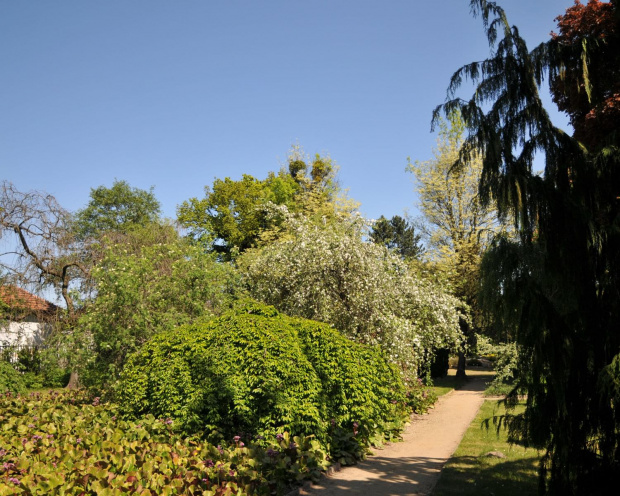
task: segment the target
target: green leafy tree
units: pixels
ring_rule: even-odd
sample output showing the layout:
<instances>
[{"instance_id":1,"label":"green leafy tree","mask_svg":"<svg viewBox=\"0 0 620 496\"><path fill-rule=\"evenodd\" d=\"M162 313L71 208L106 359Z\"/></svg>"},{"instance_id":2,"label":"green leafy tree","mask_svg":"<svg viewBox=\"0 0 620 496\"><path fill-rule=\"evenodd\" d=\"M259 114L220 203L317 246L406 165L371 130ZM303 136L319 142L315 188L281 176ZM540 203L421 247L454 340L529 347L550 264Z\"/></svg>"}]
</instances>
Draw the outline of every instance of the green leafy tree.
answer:
<instances>
[{"instance_id":1,"label":"green leafy tree","mask_svg":"<svg viewBox=\"0 0 620 496\"><path fill-rule=\"evenodd\" d=\"M132 187L125 181L115 180L111 188L101 186L91 190L89 202L85 208L77 212L75 216L76 230L81 238L96 238L105 232L114 231L124 232L136 226L145 225L158 220L161 212L161 207L153 192L153 187L148 191Z\"/></svg>"},{"instance_id":2,"label":"green leafy tree","mask_svg":"<svg viewBox=\"0 0 620 496\"><path fill-rule=\"evenodd\" d=\"M337 217L340 212L353 210L351 202L338 195L340 191L335 177L336 169L331 159L317 154L312 160L305 156L299 147L294 147L288 158L288 169L284 168L277 173L270 172L264 181L245 174L241 180L216 179L211 187L206 186L204 199L192 198L182 203L176 211L180 224L188 230L191 237L200 241L227 261L248 249L272 241L282 235L283 218L286 214L274 206L286 207L285 211L299 214L323 222Z\"/></svg>"},{"instance_id":3,"label":"green leafy tree","mask_svg":"<svg viewBox=\"0 0 620 496\"><path fill-rule=\"evenodd\" d=\"M93 277L97 285L97 298L86 309L80 320L80 327L89 337L91 345L83 357L84 381L88 386L102 388L114 382L122 369L127 356L138 348L153 335L219 312L226 307L233 296L235 284L235 276L230 265L218 263L201 248L180 237L171 225L151 224L142 228L135 228L125 234L118 233L113 237L108 237L102 258L93 271Z\"/></svg>"},{"instance_id":4,"label":"green leafy tree","mask_svg":"<svg viewBox=\"0 0 620 496\"><path fill-rule=\"evenodd\" d=\"M466 303L473 318L461 322L464 334L473 338L471 324L479 331L483 320L477 301L480 260L491 237L499 228L496 218L496 213L489 203L483 205L478 194L478 185L482 168L482 158L474 156L460 167L453 167L463 143L465 126L459 113L452 113L448 120L439 122L439 134L433 160L410 163L406 169L415 175L420 210L424 220L422 225L428 238L431 253L452 289L453 294ZM459 351L458 376L465 376L465 347Z\"/></svg>"},{"instance_id":5,"label":"green leafy tree","mask_svg":"<svg viewBox=\"0 0 620 496\"><path fill-rule=\"evenodd\" d=\"M560 33L530 52L516 27L509 25L503 10L494 3L481 0L471 0L473 12L482 17L487 36L494 49L491 59L466 65L454 74L449 89L449 101L435 112L460 110L469 132L455 167L468 163L474 155L484 157L480 186L483 201L497 200L500 218L512 218L518 235L517 239L497 238L485 256L482 271L485 299L498 317L515 329L519 353L518 386L510 401L521 391L528 393L526 413L507 418L512 434L526 443L546 450L542 458L540 486L543 493L567 495L601 495L620 485L620 322L620 202L620 140L618 112L620 69L620 39L618 1L604 3L593 0L585 6L578 3L558 18ZM540 83L548 76L555 101L569 113L576 133L572 137L554 126L539 97ZM463 79L473 80L477 88L468 101L454 97ZM535 172L534 156L544 156L545 164L542 174Z\"/></svg>"},{"instance_id":6,"label":"green leafy tree","mask_svg":"<svg viewBox=\"0 0 620 496\"><path fill-rule=\"evenodd\" d=\"M241 252L256 244L262 231L273 225L265 207L269 203L280 205L291 205L295 193L300 187L289 175L270 173L266 180L259 180L245 173L240 181L235 181L229 178L215 180L212 187L205 187L205 198L191 198L180 205L177 212L179 223L188 229L191 236L209 246L211 250L222 255L226 259L231 259L235 252Z\"/></svg>"},{"instance_id":7,"label":"green leafy tree","mask_svg":"<svg viewBox=\"0 0 620 496\"><path fill-rule=\"evenodd\" d=\"M409 223L409 221L397 215L388 220L383 215L373 223L369 236L372 241L385 246L389 249L393 250L404 259L417 259L423 254L425 250L421 243L421 235L415 233L414 226Z\"/></svg>"},{"instance_id":8,"label":"green leafy tree","mask_svg":"<svg viewBox=\"0 0 620 496\"><path fill-rule=\"evenodd\" d=\"M364 241L367 231L362 219L347 216L338 224L319 225L307 219L291 217L287 220L290 224L289 235L261 248L249 250L238 259L239 268L252 296L274 306L287 314L329 323L348 337L362 343L382 346L393 363L398 364L409 378L416 376L419 367L434 349L455 346L460 340L458 301L430 282L416 277L401 258L379 244Z\"/></svg>"},{"instance_id":9,"label":"green leafy tree","mask_svg":"<svg viewBox=\"0 0 620 496\"><path fill-rule=\"evenodd\" d=\"M301 211L308 217L313 214L320 216L333 214L334 206L341 191L336 176L338 169L330 157L317 154L312 158L306 155L301 146L294 146L289 154L287 162L289 175L300 186L295 199L296 210Z\"/></svg>"}]
</instances>

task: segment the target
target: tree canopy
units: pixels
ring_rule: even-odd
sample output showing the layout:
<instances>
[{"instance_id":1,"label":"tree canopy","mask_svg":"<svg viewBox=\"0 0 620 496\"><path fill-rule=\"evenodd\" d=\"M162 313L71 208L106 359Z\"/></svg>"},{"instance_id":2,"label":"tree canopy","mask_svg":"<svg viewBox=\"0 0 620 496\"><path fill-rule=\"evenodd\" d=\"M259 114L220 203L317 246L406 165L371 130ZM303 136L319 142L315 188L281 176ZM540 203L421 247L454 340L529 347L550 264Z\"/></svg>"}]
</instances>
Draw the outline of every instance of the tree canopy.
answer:
<instances>
[{"instance_id":1,"label":"tree canopy","mask_svg":"<svg viewBox=\"0 0 620 496\"><path fill-rule=\"evenodd\" d=\"M404 259L411 259L420 257L425 250L421 243L421 235L416 234L414 226L407 220L397 215L388 220L383 215L373 223L369 236L373 242L383 245L387 248L393 250Z\"/></svg>"},{"instance_id":2,"label":"tree canopy","mask_svg":"<svg viewBox=\"0 0 620 496\"><path fill-rule=\"evenodd\" d=\"M241 180L236 181L229 178L215 180L212 187L205 187L205 198L192 198L182 203L178 209L178 220L189 232L192 237L204 243L213 251L224 255L225 259L230 259L233 251L241 252L255 245L262 231L273 226L266 207L267 203L279 205L291 205L295 194L299 190L299 186L292 177L286 174L278 174L270 173L265 180L260 180L244 173Z\"/></svg>"},{"instance_id":3,"label":"tree canopy","mask_svg":"<svg viewBox=\"0 0 620 496\"><path fill-rule=\"evenodd\" d=\"M75 238L71 213L62 207L52 195L39 191L21 192L9 181L3 181L0 185L0 238L3 238L6 251L0 254L0 270L5 273L10 282L25 286L33 286L40 289L53 288L63 298L68 314L73 315L78 306L73 291L88 280L90 269L90 260L88 250Z\"/></svg>"},{"instance_id":4,"label":"tree canopy","mask_svg":"<svg viewBox=\"0 0 620 496\"><path fill-rule=\"evenodd\" d=\"M553 33L552 53L557 59L550 68L552 96L559 109L566 112L574 129L574 137L590 148L599 145L604 137L617 129L620 118L620 67L618 63L618 54L620 50L620 34L618 30L618 17L617 4L590 0L586 5L577 2L562 15L557 18L559 33Z\"/></svg>"},{"instance_id":5,"label":"tree canopy","mask_svg":"<svg viewBox=\"0 0 620 496\"><path fill-rule=\"evenodd\" d=\"M422 213L421 227L428 241L429 251L436 268L448 283L453 294L468 306L471 320L461 322L462 328L469 341L474 342L474 331L481 333L485 320L478 304L479 272L481 257L494 233L500 230L493 205L483 204L478 193L478 185L482 169L482 158L474 155L459 167L453 167L464 141L465 126L459 112L448 115L448 120L439 120L439 131L433 160L410 162L406 170L414 174L419 208ZM466 362L464 347L459 353L457 376L465 376Z\"/></svg>"},{"instance_id":6,"label":"tree canopy","mask_svg":"<svg viewBox=\"0 0 620 496\"><path fill-rule=\"evenodd\" d=\"M161 212L161 207L153 192L153 186L148 191L132 187L125 181L115 180L111 188L101 186L91 189L89 202L85 208L78 211L75 216L76 230L81 238L96 237L102 233L110 231L118 231L125 232L133 227L147 224L158 220Z\"/></svg>"},{"instance_id":7,"label":"tree canopy","mask_svg":"<svg viewBox=\"0 0 620 496\"><path fill-rule=\"evenodd\" d=\"M393 363L398 364L408 377L415 377L422 362L437 348L454 348L460 340L458 301L430 282L416 276L402 259L383 246L365 241L366 228L360 218L344 217L339 224L316 224L304 218L290 218L291 225L290 235L261 248L249 250L237 261L251 296L274 306L287 314L329 323L348 337L361 343L382 345Z\"/></svg>"},{"instance_id":8,"label":"tree canopy","mask_svg":"<svg viewBox=\"0 0 620 496\"><path fill-rule=\"evenodd\" d=\"M493 2L471 0L472 12L481 16L489 42L495 49L490 59L464 66L453 75L448 91L449 102L437 108L435 116L459 110L469 131L455 166L460 168L476 156L484 157L479 191L484 202L496 200L502 219L512 218L518 235L517 239L497 238L485 256L482 274L485 300L498 316L515 328L520 351L519 387L510 398L514 401L519 390L527 393L526 413L508 418L513 434L529 444L546 450L541 463L541 488L552 494L601 494L620 483L620 335L617 330L620 313L620 138L616 108L620 60L617 0L606 4L593 0L586 7L577 5L558 18L560 33L530 52L516 27L510 25L503 10ZM553 125L539 97L539 86L549 76L555 100L569 113L576 132L572 137ZM469 101L454 97L464 78L473 80L477 88ZM534 162L536 154L544 156L545 164L542 174L536 172Z\"/></svg>"},{"instance_id":9,"label":"tree canopy","mask_svg":"<svg viewBox=\"0 0 620 496\"><path fill-rule=\"evenodd\" d=\"M171 225L154 223L143 227L136 227L127 233L116 233L108 236L101 258L93 270L93 277L96 284L97 297L84 311L79 323L88 345L82 352L83 379L86 385L98 388L108 386L117 379L128 355L137 349L153 335L194 321L198 318L217 314L227 307L233 296L236 278L230 265L217 263L213 255L205 253L202 248L179 236Z\"/></svg>"},{"instance_id":10,"label":"tree canopy","mask_svg":"<svg viewBox=\"0 0 620 496\"><path fill-rule=\"evenodd\" d=\"M222 259L229 260L246 250L278 237L283 218L273 206L285 207L286 211L324 221L335 216L337 212L350 209L350 205L338 197L339 189L335 176L336 169L331 159L317 154L312 158L306 157L300 147L294 147L288 158L287 168L283 168L277 173L271 171L263 181L245 173L240 180L226 179L215 179L212 187L206 186L204 198L191 198L180 205L177 210L178 221L189 231L189 235L220 255Z\"/></svg>"}]
</instances>

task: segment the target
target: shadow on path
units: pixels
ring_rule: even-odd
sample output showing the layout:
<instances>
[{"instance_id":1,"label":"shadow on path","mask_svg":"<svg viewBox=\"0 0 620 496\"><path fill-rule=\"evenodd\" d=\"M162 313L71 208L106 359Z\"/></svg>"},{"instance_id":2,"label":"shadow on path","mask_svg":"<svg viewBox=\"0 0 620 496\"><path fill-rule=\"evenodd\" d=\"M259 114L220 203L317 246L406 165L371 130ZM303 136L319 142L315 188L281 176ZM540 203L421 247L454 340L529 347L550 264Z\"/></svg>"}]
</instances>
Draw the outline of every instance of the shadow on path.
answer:
<instances>
[{"instance_id":1,"label":"shadow on path","mask_svg":"<svg viewBox=\"0 0 620 496\"><path fill-rule=\"evenodd\" d=\"M488 382L492 381L495 376L495 372L486 370L478 370L474 371L467 371L467 380L459 389L452 392L451 394L461 391L467 391L484 392L487 386Z\"/></svg>"},{"instance_id":2,"label":"shadow on path","mask_svg":"<svg viewBox=\"0 0 620 496\"><path fill-rule=\"evenodd\" d=\"M470 375L468 370L468 380L461 388L439 398L433 409L426 415L413 415L411 424L403 434L403 441L375 450L375 455L355 466L348 467L321 481L320 485L299 492L303 495L330 496L351 496L355 495L380 496L413 496L430 494L438 479L443 466L458 446L467 428L477 413L484 400L483 395L487 382L492 379L492 373L475 371Z\"/></svg>"},{"instance_id":3,"label":"shadow on path","mask_svg":"<svg viewBox=\"0 0 620 496\"><path fill-rule=\"evenodd\" d=\"M405 457L397 459L393 459L380 456L375 456L355 467L348 467L342 470L347 471L357 469L365 472L364 476L350 480L343 480L335 477L320 486L316 486L310 491L304 494L319 494L323 496L350 495L359 495L404 496L428 494L434 485L428 482L432 479L437 478L446 460L422 457Z\"/></svg>"}]
</instances>

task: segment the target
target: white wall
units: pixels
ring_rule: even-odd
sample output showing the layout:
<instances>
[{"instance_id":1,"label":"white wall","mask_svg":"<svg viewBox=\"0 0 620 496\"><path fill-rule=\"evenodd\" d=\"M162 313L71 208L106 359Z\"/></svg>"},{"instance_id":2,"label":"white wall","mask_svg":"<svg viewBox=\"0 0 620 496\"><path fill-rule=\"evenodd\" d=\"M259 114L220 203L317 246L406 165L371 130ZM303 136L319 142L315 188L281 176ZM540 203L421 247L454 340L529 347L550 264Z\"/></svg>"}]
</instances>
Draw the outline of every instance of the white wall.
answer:
<instances>
[{"instance_id":1,"label":"white wall","mask_svg":"<svg viewBox=\"0 0 620 496\"><path fill-rule=\"evenodd\" d=\"M0 325L0 346L9 346L16 345L21 346L25 345L30 346L38 346L42 344L49 330L49 324L31 322L8 322Z\"/></svg>"}]
</instances>

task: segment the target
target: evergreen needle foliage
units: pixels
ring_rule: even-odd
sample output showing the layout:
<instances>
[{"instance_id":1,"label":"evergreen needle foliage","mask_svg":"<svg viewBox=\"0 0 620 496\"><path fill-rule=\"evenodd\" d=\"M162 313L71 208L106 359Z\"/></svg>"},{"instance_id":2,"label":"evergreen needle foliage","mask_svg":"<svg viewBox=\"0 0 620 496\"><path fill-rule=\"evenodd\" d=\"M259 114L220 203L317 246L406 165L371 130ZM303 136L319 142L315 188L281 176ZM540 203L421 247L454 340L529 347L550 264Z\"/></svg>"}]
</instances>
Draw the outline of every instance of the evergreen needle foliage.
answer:
<instances>
[{"instance_id":1,"label":"evergreen needle foliage","mask_svg":"<svg viewBox=\"0 0 620 496\"><path fill-rule=\"evenodd\" d=\"M526 412L508 418L511 433L530 445L547 450L541 461L540 490L552 494L602 494L620 483L620 335L617 328L620 317L620 137L617 126L620 121L620 34L617 2L590 1L586 7L578 3L559 18L560 33L530 52L515 26L510 26L502 9L493 2L471 0L472 11L481 17L494 54L487 60L466 65L454 74L448 90L450 101L436 109L436 113L460 111L470 132L455 167L480 154L484 157L480 188L481 197L487 201L496 198L501 218L513 218L518 232L517 241L498 237L483 261L484 300L494 309L496 318L515 330L520 352L519 384L527 393ZM571 137L553 125L540 99L539 87L544 77L549 77L555 100L570 114L577 133ZM474 95L467 101L454 97L464 79L471 79L477 86ZM534 170L534 155L544 155L546 165L541 175Z\"/></svg>"}]
</instances>

